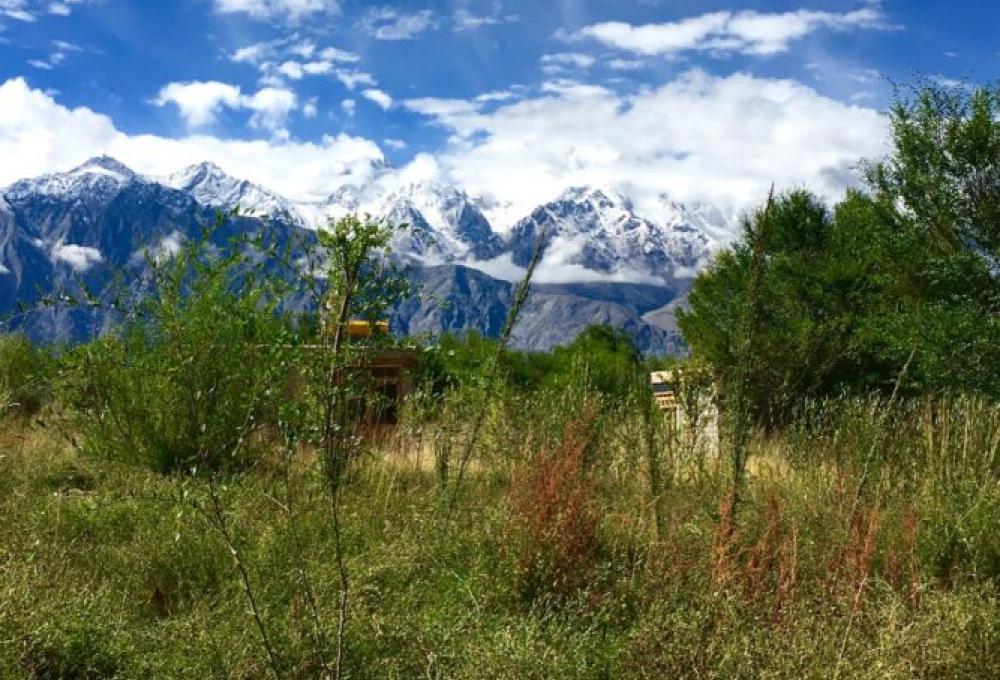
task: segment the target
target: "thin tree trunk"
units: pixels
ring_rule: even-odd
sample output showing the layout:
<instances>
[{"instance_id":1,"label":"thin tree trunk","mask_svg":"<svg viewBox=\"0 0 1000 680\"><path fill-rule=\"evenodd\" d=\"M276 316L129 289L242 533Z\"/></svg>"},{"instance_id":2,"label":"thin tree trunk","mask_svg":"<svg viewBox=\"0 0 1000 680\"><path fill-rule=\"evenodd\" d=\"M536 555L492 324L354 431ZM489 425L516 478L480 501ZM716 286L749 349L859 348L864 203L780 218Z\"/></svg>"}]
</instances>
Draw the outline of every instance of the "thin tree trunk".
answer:
<instances>
[{"instance_id":1,"label":"thin tree trunk","mask_svg":"<svg viewBox=\"0 0 1000 680\"><path fill-rule=\"evenodd\" d=\"M547 231L541 233L535 245L530 263L513 297L511 306L494 353L487 368L486 381L483 386L482 401L460 460L453 490L448 505L449 511L453 509L458 497L463 480L482 426L485 420L487 410L496 380L503 354L507 347L519 314L528 296L532 279L544 249Z\"/></svg>"},{"instance_id":2,"label":"thin tree trunk","mask_svg":"<svg viewBox=\"0 0 1000 680\"><path fill-rule=\"evenodd\" d=\"M278 658L270 641L255 597L250 578L240 551L236 545L229 530L218 496L214 472L209 476L209 491L212 508L212 512L217 528L222 536L233 559L236 568L240 576L242 587L250 608L251 615L256 625L261 642L266 651L270 670L275 678L280 678Z\"/></svg>"}]
</instances>

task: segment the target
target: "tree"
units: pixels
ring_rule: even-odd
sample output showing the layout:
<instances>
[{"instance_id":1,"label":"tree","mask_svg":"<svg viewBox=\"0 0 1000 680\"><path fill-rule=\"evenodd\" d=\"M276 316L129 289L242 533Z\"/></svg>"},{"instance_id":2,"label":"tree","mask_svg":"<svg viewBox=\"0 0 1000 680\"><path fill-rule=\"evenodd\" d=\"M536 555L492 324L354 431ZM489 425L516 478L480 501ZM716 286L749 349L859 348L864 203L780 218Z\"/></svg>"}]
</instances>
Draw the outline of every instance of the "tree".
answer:
<instances>
[{"instance_id":1,"label":"tree","mask_svg":"<svg viewBox=\"0 0 1000 680\"><path fill-rule=\"evenodd\" d=\"M865 164L868 191L851 191L831 212L813 196L798 190L775 199L769 217L763 209L746 218L743 237L696 279L690 297L690 309L680 316L680 327L695 354L707 360L721 377L733 372L738 362L740 320L750 280L753 238L766 216L770 223L764 270L758 286L760 317L748 387L755 418L768 425L779 424L801 398L892 390L903 366L911 364L901 388L908 392L971 391L1000 394L1000 252L997 245L1000 209L1000 90L985 88L972 93L927 85L909 99L899 98L890 114L895 148L887 158Z\"/></svg>"}]
</instances>

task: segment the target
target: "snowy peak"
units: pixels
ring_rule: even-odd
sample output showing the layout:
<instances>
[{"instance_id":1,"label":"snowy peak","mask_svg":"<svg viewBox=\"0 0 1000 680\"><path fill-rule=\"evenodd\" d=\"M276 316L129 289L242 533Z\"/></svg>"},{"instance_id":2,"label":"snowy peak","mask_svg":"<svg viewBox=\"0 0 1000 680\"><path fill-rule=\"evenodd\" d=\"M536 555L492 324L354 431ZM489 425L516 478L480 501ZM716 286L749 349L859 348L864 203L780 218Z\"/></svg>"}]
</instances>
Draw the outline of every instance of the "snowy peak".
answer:
<instances>
[{"instance_id":1,"label":"snowy peak","mask_svg":"<svg viewBox=\"0 0 1000 680\"><path fill-rule=\"evenodd\" d=\"M108 198L113 196L126 186L135 181L141 181L141 177L119 161L108 156L99 156L91 159L67 172L51 174L32 179L21 180L10 186L6 192L9 198L16 199L37 195L75 199Z\"/></svg>"},{"instance_id":2,"label":"snowy peak","mask_svg":"<svg viewBox=\"0 0 1000 680\"><path fill-rule=\"evenodd\" d=\"M267 189L246 180L240 180L229 175L212 162L203 162L189 167L160 180L162 184L186 193L203 205L224 210L230 210L238 206L244 211L260 216L292 215L296 222L300 221L294 208L288 201Z\"/></svg>"},{"instance_id":3,"label":"snowy peak","mask_svg":"<svg viewBox=\"0 0 1000 680\"><path fill-rule=\"evenodd\" d=\"M545 236L542 270L556 271L560 281L612 280L657 283L690 276L733 237L736 213L701 203L682 204L665 195L646 197L640 207L629 198L628 191L592 186L572 186L515 223L503 237L493 228L510 226L512 206L472 196L456 187L436 182L398 184L391 173L356 184L332 185L328 197L322 201L294 203L261 185L232 176L212 162L198 163L166 177L146 178L111 157L94 157L70 171L17 182L5 192L9 207L0 199L0 220L6 211L20 212L38 196L43 207L57 199L91 212L108 205L125 187L170 188L159 200L180 199L179 192L208 208L227 211L237 207L256 216L279 217L290 226L315 228L349 213L362 213L409 226L395 236L391 245L399 259L418 265L463 264L486 271L511 272L528 265L540 236ZM501 213L505 219L491 223Z\"/></svg>"},{"instance_id":4,"label":"snowy peak","mask_svg":"<svg viewBox=\"0 0 1000 680\"><path fill-rule=\"evenodd\" d=\"M392 218L398 215L419 215L423 227L432 231L444 261L453 261L469 258L484 259L494 257L502 247L502 243L483 213L481 204L464 192L453 187L431 182L408 184L388 195L383 202L382 213Z\"/></svg>"},{"instance_id":5,"label":"snowy peak","mask_svg":"<svg viewBox=\"0 0 1000 680\"><path fill-rule=\"evenodd\" d=\"M702 232L692 226L681 206L676 206L668 221L657 223L637 215L631 202L616 192L585 186L568 188L557 199L538 208L513 228L508 243L515 264L525 267L530 260L539 239L544 237L542 266L558 267L595 272L615 278L654 281L665 281L681 276L687 276L708 257L710 241Z\"/></svg>"},{"instance_id":6,"label":"snowy peak","mask_svg":"<svg viewBox=\"0 0 1000 680\"><path fill-rule=\"evenodd\" d=\"M94 157L69 172L70 175L89 175L109 177L121 183L125 183L131 181L137 177L136 173L119 161L107 155Z\"/></svg>"}]
</instances>

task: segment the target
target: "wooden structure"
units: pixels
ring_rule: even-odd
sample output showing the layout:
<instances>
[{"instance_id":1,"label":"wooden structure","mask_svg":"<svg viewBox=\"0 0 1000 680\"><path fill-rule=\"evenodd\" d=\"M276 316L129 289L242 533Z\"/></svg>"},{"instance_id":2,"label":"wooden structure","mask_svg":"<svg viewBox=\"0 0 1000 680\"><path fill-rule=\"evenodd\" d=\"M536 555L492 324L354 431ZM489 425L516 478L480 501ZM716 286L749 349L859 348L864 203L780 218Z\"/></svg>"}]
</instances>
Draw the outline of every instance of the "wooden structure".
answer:
<instances>
[{"instance_id":1,"label":"wooden structure","mask_svg":"<svg viewBox=\"0 0 1000 680\"><path fill-rule=\"evenodd\" d=\"M392 349L379 350L375 349L360 369L367 373L369 382L367 387L368 397L364 408L366 420L374 424L397 424L401 408L405 399L412 390L412 371L417 362L416 355L412 350Z\"/></svg>"},{"instance_id":2,"label":"wooden structure","mask_svg":"<svg viewBox=\"0 0 1000 680\"><path fill-rule=\"evenodd\" d=\"M362 379L366 384L366 395L359 406L366 422L372 425L389 425L397 423L403 402L412 389L412 371L417 362L415 351L405 349L373 347L363 358L358 368ZM378 335L388 335L390 331L389 322L384 320L372 322L359 320L348 321L346 329L348 342L368 339Z\"/></svg>"},{"instance_id":3,"label":"wooden structure","mask_svg":"<svg viewBox=\"0 0 1000 680\"><path fill-rule=\"evenodd\" d=\"M654 372L650 374L650 383L655 403L664 414L669 432L677 443L692 453L707 456L718 456L720 449L719 426L719 413L714 385L701 386L694 380L686 379L684 372L680 370Z\"/></svg>"}]
</instances>

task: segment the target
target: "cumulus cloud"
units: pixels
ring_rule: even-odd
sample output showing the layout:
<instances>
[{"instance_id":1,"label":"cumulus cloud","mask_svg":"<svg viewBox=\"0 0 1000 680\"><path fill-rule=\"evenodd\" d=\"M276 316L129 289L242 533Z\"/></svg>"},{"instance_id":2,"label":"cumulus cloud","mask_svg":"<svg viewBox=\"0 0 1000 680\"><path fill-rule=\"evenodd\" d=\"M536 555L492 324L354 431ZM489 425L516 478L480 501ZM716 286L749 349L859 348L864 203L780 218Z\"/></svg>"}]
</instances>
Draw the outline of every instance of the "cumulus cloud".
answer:
<instances>
[{"instance_id":1,"label":"cumulus cloud","mask_svg":"<svg viewBox=\"0 0 1000 680\"><path fill-rule=\"evenodd\" d=\"M282 75L293 80L300 80L303 76L304 73L302 64L295 61L286 61L277 67L277 71Z\"/></svg>"},{"instance_id":2,"label":"cumulus cloud","mask_svg":"<svg viewBox=\"0 0 1000 680\"><path fill-rule=\"evenodd\" d=\"M432 28L436 27L437 23L432 10L421 10L411 13L404 12L389 6L371 8L356 24L357 28L375 39L388 41L412 39Z\"/></svg>"},{"instance_id":3,"label":"cumulus cloud","mask_svg":"<svg viewBox=\"0 0 1000 680\"><path fill-rule=\"evenodd\" d=\"M251 125L255 127L271 130L278 130L284 125L291 111L295 109L297 104L297 98L294 92L286 89L270 87L260 90L251 96L243 97L241 103L243 107L252 110Z\"/></svg>"},{"instance_id":4,"label":"cumulus cloud","mask_svg":"<svg viewBox=\"0 0 1000 680\"><path fill-rule=\"evenodd\" d=\"M324 137L316 143L278 140L235 140L206 135L193 135L175 139L151 135L130 135L118 130L110 118L84 107L66 108L42 91L31 88L23 78L14 78L0 84L0 158L18 158L18 163L0 163L0 187L19 179L73 168L91 157L106 154L117 158L138 172L150 175L166 175L186 166L207 160L214 162L228 173L266 186L296 201L320 200L347 181L365 182L384 161L383 153L373 141L344 134Z\"/></svg>"},{"instance_id":5,"label":"cumulus cloud","mask_svg":"<svg viewBox=\"0 0 1000 680\"><path fill-rule=\"evenodd\" d=\"M790 43L820 30L845 31L863 29L885 29L891 27L876 2L859 9L843 13L802 9L783 13L764 13L750 10L741 12L723 11L708 13L674 22L641 25L637 26L622 22L605 22L587 26L569 37L576 39L593 39L611 47L646 56L672 56L691 51L706 51L723 54L734 53L765 56L787 51Z\"/></svg>"},{"instance_id":6,"label":"cumulus cloud","mask_svg":"<svg viewBox=\"0 0 1000 680\"><path fill-rule=\"evenodd\" d=\"M200 127L216 122L219 112L224 108L249 110L253 113L250 122L252 126L270 130L278 130L284 125L291 111L295 109L297 102L295 93L286 89L275 87L266 87L251 95L244 95L239 87L216 81L195 81L182 83L171 83L163 87L153 101L157 106L176 105L189 127Z\"/></svg>"},{"instance_id":7,"label":"cumulus cloud","mask_svg":"<svg viewBox=\"0 0 1000 680\"><path fill-rule=\"evenodd\" d=\"M362 92L363 96L376 104L384 110L388 110L393 104L393 99L389 94L382 90L374 88L367 89Z\"/></svg>"},{"instance_id":8,"label":"cumulus cloud","mask_svg":"<svg viewBox=\"0 0 1000 680\"><path fill-rule=\"evenodd\" d=\"M160 107L174 103L189 126L194 127L208 125L216 122L218 114L223 107L236 108L240 107L242 96L239 87L217 81L171 82L162 88L153 102Z\"/></svg>"},{"instance_id":9,"label":"cumulus cloud","mask_svg":"<svg viewBox=\"0 0 1000 680\"><path fill-rule=\"evenodd\" d=\"M336 0L214 0L214 5L217 12L225 14L235 14L240 13L259 20L266 20L283 19L293 22L298 22L308 17L318 14L337 14L340 9L340 3Z\"/></svg>"},{"instance_id":10,"label":"cumulus cloud","mask_svg":"<svg viewBox=\"0 0 1000 680\"><path fill-rule=\"evenodd\" d=\"M681 201L707 200L718 204L743 206L760 201L774 182L780 190L804 185L831 199L841 196L859 158L882 155L888 138L887 122L877 111L833 100L796 81L759 78L743 73L717 78L695 69L662 86L625 95L589 85L551 84L547 93L486 111L475 100L409 99L403 105L451 132L451 145L438 157L442 176L475 194L490 196L510 204L505 218L520 218L536 205L551 200L568 186L589 184L617 189L631 197L640 211L655 217L663 192Z\"/></svg>"},{"instance_id":11,"label":"cumulus cloud","mask_svg":"<svg viewBox=\"0 0 1000 680\"><path fill-rule=\"evenodd\" d=\"M75 271L79 273L85 272L95 265L103 261L103 256L97 248L64 243L60 241L53 245L50 253L53 262L63 262L67 264Z\"/></svg>"},{"instance_id":12,"label":"cumulus cloud","mask_svg":"<svg viewBox=\"0 0 1000 680\"><path fill-rule=\"evenodd\" d=\"M797 81L762 78L740 73L721 78L693 69L660 86L624 93L571 81L552 81L532 96L520 91L514 100L498 95L467 99L409 99L400 104L448 132L450 142L436 157L420 154L406 167L389 172L382 181L441 180L495 200L500 229L560 194L567 186L591 184L621 192L631 198L639 212L655 218L664 193L677 200L741 206L759 202L774 182L779 190L804 186L834 200L855 180L854 168L859 158L879 156L887 150L888 124L876 110L831 99ZM0 164L0 186L20 178L73 167L89 157L107 152L143 173L164 174L203 160L214 161L229 173L268 186L296 201L322 198L345 182L361 185L377 175L384 158L375 142L342 134L313 144L283 140L228 140L202 134L172 140L151 135L128 135L116 129L111 120L86 108L68 109L19 78L0 85L0 158L19 158L19 164ZM276 124L265 120L267 111L288 109L292 102L272 94L255 96L261 125ZM355 99L340 104L348 116L355 110Z\"/></svg>"}]
</instances>

